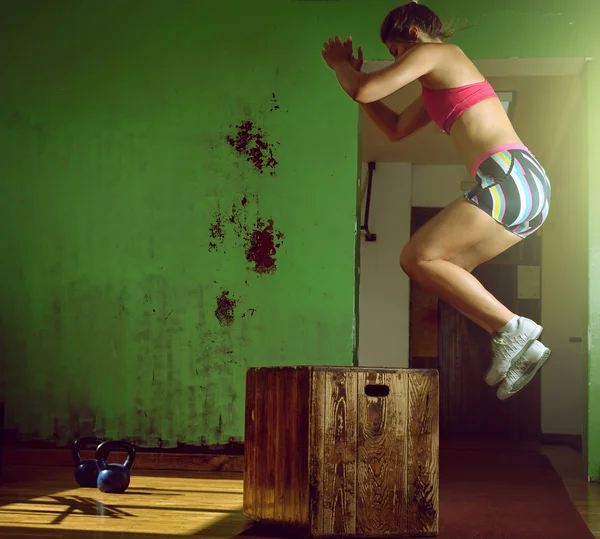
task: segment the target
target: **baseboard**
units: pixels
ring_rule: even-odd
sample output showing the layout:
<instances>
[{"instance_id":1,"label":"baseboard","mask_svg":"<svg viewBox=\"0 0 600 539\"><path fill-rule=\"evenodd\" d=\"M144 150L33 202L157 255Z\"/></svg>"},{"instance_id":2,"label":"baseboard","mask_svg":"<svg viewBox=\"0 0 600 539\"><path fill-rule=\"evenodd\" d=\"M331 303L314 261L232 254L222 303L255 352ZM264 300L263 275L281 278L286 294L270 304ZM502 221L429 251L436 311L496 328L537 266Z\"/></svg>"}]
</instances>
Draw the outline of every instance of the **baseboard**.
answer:
<instances>
[{"instance_id":1,"label":"baseboard","mask_svg":"<svg viewBox=\"0 0 600 539\"><path fill-rule=\"evenodd\" d=\"M583 445L582 442L582 436L580 435L563 434L549 433L543 433L541 436L541 440L542 444L547 445L566 445L577 451L581 453Z\"/></svg>"},{"instance_id":2,"label":"baseboard","mask_svg":"<svg viewBox=\"0 0 600 539\"><path fill-rule=\"evenodd\" d=\"M136 454L135 467L142 470L171 470L213 472L243 472L244 460L243 455L230 455L160 452L143 451ZM4 447L2 457L2 465L7 466L13 465L34 466L56 466L73 467L73 461L70 449L33 449ZM541 443L547 445L566 445L581 453L582 449L582 435L575 435L546 433L541 435ZM108 462L124 462L127 454L120 452L115 452L110 454ZM81 450L81 458L94 458L94 452L90 450ZM444 441L444 449L459 449L463 447L459 444L456 448L451 443ZM466 447L472 449L483 448L475 447L469 442ZM491 442L493 447L498 448L497 442Z\"/></svg>"},{"instance_id":3,"label":"baseboard","mask_svg":"<svg viewBox=\"0 0 600 539\"><path fill-rule=\"evenodd\" d=\"M136 453L135 468L145 470L174 470L216 472L243 472L243 456L237 455L213 455L201 454L161 452L144 452ZM5 447L3 453L3 466L17 465L30 466L74 466L71 451L67 449L39 449L9 448ZM114 452L109 455L108 462L124 462L127 455L122 452ZM82 450L81 455L82 459L94 458L94 452L90 450Z\"/></svg>"}]
</instances>

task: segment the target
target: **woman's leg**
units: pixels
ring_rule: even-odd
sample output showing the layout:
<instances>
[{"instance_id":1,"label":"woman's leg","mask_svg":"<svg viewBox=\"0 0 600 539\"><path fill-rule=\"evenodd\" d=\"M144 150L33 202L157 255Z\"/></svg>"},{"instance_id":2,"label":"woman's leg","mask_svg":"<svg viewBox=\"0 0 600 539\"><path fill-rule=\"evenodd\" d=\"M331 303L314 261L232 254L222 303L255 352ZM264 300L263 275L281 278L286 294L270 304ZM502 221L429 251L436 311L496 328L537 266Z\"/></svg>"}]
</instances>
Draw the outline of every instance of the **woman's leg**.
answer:
<instances>
[{"instance_id":1,"label":"woman's leg","mask_svg":"<svg viewBox=\"0 0 600 539\"><path fill-rule=\"evenodd\" d=\"M401 265L405 272L427 289L434 292L470 319L491 333L500 332L515 315L495 298L470 272L478 265L494 257L519 242L521 238L508 231L485 212L460 197L416 232L403 250L401 256ZM511 367L541 335L542 328L533 321L519 317L517 327L495 336L492 342L493 361L486 375L486 383L494 385L504 378ZM528 366L523 362L514 367L523 372ZM503 388L505 393L513 388Z\"/></svg>"},{"instance_id":2,"label":"woman's leg","mask_svg":"<svg viewBox=\"0 0 600 539\"><path fill-rule=\"evenodd\" d=\"M493 360L485 381L492 386L504 379L497 396L502 399L512 395L526 385L548 358L550 351L537 341L543 328L533 321L522 317L517 317L482 286L470 273L478 265L494 257L519 242L521 238L498 223L496 219L510 224L511 230L521 235L532 233L542 225L548 215L551 193L550 183L543 168L529 152L522 149L500 151L489 157L478 167L478 187L468 193L469 200L461 197L451 204L416 232L402 252L401 265L407 274L428 289L436 293L473 321L491 333L496 333L492 341Z\"/></svg>"},{"instance_id":3,"label":"woman's leg","mask_svg":"<svg viewBox=\"0 0 600 539\"><path fill-rule=\"evenodd\" d=\"M415 233L402 251L400 263L407 275L418 282L422 286L438 295L474 322L492 334L503 327L513 318L514 314L501 303L470 273L475 267L499 254L519 242L521 238L510 232L486 213L462 197L457 199L428 222Z\"/></svg>"}]
</instances>

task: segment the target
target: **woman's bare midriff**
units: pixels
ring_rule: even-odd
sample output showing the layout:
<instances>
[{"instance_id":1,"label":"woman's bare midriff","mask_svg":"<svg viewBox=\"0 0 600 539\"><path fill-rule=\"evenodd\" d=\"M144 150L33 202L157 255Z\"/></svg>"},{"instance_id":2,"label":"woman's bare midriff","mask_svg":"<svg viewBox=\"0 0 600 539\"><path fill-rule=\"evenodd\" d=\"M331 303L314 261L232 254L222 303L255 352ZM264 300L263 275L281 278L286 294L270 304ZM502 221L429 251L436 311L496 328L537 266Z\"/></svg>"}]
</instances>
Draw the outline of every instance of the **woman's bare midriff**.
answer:
<instances>
[{"instance_id":1,"label":"woman's bare midriff","mask_svg":"<svg viewBox=\"0 0 600 539\"><path fill-rule=\"evenodd\" d=\"M516 133L499 100L493 98L482 101L465 111L454 123L450 131L450 135L454 142L465 166L469 170L471 166L483 153L492 148L509 143L524 144Z\"/></svg>"},{"instance_id":2,"label":"woman's bare midriff","mask_svg":"<svg viewBox=\"0 0 600 539\"><path fill-rule=\"evenodd\" d=\"M491 98L480 102L466 110L454 123L450 130L450 134L467 169L486 151L497 146L512 143L523 145L514 129L499 99ZM443 43L434 45L438 58L437 67L430 73L421 79L421 83L432 89L454 88L484 80L486 79L460 48L455 45Z\"/></svg>"}]
</instances>

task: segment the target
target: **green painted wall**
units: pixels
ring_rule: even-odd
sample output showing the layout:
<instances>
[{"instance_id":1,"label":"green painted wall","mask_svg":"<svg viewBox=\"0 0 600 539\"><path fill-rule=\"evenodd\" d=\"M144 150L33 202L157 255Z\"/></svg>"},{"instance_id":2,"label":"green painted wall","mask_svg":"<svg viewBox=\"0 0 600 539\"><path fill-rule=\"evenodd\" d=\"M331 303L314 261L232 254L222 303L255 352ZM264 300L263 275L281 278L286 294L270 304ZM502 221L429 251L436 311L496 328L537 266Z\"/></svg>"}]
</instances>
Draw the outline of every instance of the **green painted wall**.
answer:
<instances>
[{"instance_id":1,"label":"green painted wall","mask_svg":"<svg viewBox=\"0 0 600 539\"><path fill-rule=\"evenodd\" d=\"M108 2L26 2L3 14L1 25L0 164L0 211L5 229L0 245L0 307L2 346L2 390L7 402L7 428L16 429L21 437L70 442L79 431L134 438L147 445L223 443L243 435L245 370L249 365L352 364L353 338L356 196L356 116L351 101L341 99L320 57L321 36L333 30L311 5L243 2L231 16L231 3L174 2L113 0ZM265 158L263 173L230 147L226 137L240 138L236 126L251 121L278 163L273 169ZM248 241L263 258L272 218L276 244L276 272L258 273L247 259ZM224 291L236 302L232 324L225 309L222 325L215 314ZM215 229L220 214L223 239ZM313 37L299 28L312 27Z\"/></svg>"},{"instance_id":2,"label":"green painted wall","mask_svg":"<svg viewBox=\"0 0 600 539\"><path fill-rule=\"evenodd\" d=\"M23 436L68 441L78 430L138 438L146 444L221 443L243 435L244 370L248 365L352 364L355 288L357 116L354 104L342 94L320 57L320 46L327 36L352 34L370 60L388 57L377 39L379 21L394 2L380 0L327 2L288 0L225 3L179 2L175 10L167 0L89 2L32 0L5 4L0 22L0 163L0 207L5 233L0 241L2 390L7 400L8 425ZM483 4L477 0L428 3L442 15L477 25L455 38L471 57L509 57L596 56L600 48L595 27L600 5L592 1L569 3L553 0L538 4L513 0ZM590 211L589 475L600 477L600 286L593 280L600 267L600 215ZM236 137L236 126L249 121L259 128L278 165L260 172L227 144L227 136ZM284 236L275 252L277 271L260 275L248 268L246 239L269 239L268 218ZM600 71L592 61L588 76L589 118L600 118ZM233 323L222 325L214 314L224 290L235 300ZM589 157L590 210L599 202L598 165ZM219 211L222 216L223 242L210 237ZM590 119L589 148L596 147L600 139ZM235 203L238 217L228 222Z\"/></svg>"}]
</instances>

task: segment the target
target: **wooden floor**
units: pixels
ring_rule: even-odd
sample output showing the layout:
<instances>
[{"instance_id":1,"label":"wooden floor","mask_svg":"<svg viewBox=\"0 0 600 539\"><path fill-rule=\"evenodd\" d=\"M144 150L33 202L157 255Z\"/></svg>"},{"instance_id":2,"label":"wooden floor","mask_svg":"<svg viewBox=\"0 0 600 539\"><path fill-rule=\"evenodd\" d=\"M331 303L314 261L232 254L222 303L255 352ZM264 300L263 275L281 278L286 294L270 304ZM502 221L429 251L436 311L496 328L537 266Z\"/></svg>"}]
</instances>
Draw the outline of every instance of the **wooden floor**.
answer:
<instances>
[{"instance_id":1,"label":"wooden floor","mask_svg":"<svg viewBox=\"0 0 600 539\"><path fill-rule=\"evenodd\" d=\"M594 535L596 539L600 539L600 483L588 483L585 479L581 455L569 447L563 446L545 446L542 452L547 456L557 472L561 477L572 500Z\"/></svg>"},{"instance_id":2,"label":"wooden floor","mask_svg":"<svg viewBox=\"0 0 600 539\"><path fill-rule=\"evenodd\" d=\"M124 495L103 494L95 489L75 489L71 470L67 468L14 467L6 470L0 488L0 536L18 538L58 537L71 538L125 538L133 539L174 537L184 535L201 536L207 539L221 539L241 536L256 539L264 537L251 532L251 523L242 515L242 474L226 473L211 474L188 472L152 472L134 471L130 488ZM588 484L583 478L580 455L565 446L548 446L543 450L562 477L571 496L596 538L600 538L600 484Z\"/></svg>"}]
</instances>

